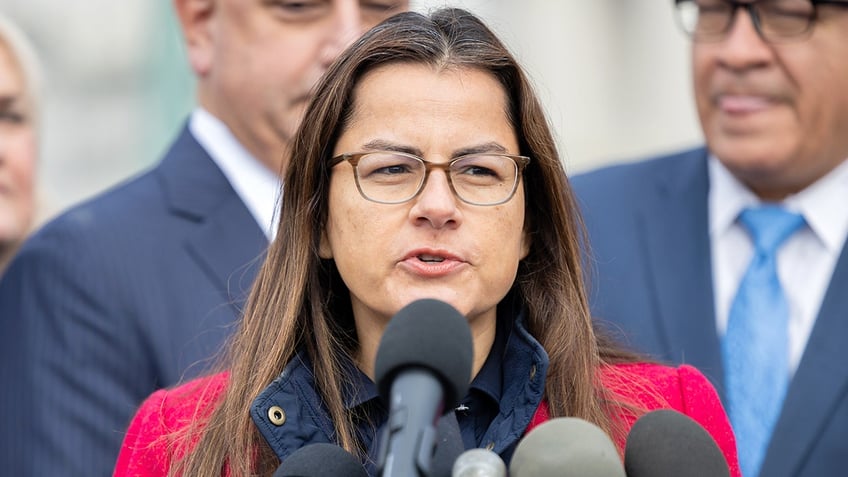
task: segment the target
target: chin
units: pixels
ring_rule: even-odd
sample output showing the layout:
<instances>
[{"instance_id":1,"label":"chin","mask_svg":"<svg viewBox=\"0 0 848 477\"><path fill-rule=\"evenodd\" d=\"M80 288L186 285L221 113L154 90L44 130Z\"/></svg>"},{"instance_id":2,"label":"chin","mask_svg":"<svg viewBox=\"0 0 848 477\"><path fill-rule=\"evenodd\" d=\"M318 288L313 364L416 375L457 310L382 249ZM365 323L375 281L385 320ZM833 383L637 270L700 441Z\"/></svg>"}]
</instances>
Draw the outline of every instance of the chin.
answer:
<instances>
[{"instance_id":1,"label":"chin","mask_svg":"<svg viewBox=\"0 0 848 477\"><path fill-rule=\"evenodd\" d=\"M745 135L723 134L718 134L708 138L709 149L714 154L730 169L734 171L738 169L753 171L767 172L776 168L781 168L793 154L796 149L788 142L792 139L786 135L768 134L749 134Z\"/></svg>"},{"instance_id":2,"label":"chin","mask_svg":"<svg viewBox=\"0 0 848 477\"><path fill-rule=\"evenodd\" d=\"M468 312L467 305L463 305L460 294L454 290L414 290L404 296L400 307L405 306L417 300L424 299L435 299L449 304L458 310L462 314L466 316Z\"/></svg>"}]
</instances>

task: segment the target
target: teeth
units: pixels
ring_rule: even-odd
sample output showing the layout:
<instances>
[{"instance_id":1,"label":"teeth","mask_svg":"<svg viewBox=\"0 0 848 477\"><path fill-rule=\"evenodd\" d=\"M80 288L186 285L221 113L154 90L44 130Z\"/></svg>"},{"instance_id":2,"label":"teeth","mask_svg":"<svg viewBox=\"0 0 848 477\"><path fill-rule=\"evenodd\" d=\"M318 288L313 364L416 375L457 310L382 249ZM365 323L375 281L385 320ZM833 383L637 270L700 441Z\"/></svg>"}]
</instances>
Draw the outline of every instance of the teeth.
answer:
<instances>
[{"instance_id":1,"label":"teeth","mask_svg":"<svg viewBox=\"0 0 848 477\"><path fill-rule=\"evenodd\" d=\"M443 262L445 258L436 256L430 255L420 255L419 254L418 259L425 262Z\"/></svg>"}]
</instances>

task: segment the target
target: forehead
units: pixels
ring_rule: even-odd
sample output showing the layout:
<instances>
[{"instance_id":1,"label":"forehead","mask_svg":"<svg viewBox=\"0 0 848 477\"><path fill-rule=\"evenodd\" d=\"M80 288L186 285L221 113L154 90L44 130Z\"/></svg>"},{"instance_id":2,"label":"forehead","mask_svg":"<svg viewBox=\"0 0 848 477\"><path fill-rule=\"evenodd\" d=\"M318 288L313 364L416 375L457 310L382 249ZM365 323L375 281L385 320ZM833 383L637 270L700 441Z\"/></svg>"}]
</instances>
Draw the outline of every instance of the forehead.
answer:
<instances>
[{"instance_id":1,"label":"forehead","mask_svg":"<svg viewBox=\"0 0 848 477\"><path fill-rule=\"evenodd\" d=\"M441 67L425 64L403 62L383 65L365 73L359 80L353 90L353 117L354 121L366 114L383 113L394 113L410 117L416 115L421 109L429 111L440 111L446 114L471 113L470 116L487 116L491 119L503 119L507 110L507 94L500 82L490 72L468 67Z\"/></svg>"},{"instance_id":2,"label":"forehead","mask_svg":"<svg viewBox=\"0 0 848 477\"><path fill-rule=\"evenodd\" d=\"M425 154L451 154L465 147L487 143L498 144L507 151L518 152L517 132L508 115L507 95L501 84L491 73L474 68L452 67L446 68L414 63L396 63L381 66L364 74L354 88L352 110L341 131L339 139L335 146L336 152L365 148L376 141L383 143L403 144Z\"/></svg>"}]
</instances>

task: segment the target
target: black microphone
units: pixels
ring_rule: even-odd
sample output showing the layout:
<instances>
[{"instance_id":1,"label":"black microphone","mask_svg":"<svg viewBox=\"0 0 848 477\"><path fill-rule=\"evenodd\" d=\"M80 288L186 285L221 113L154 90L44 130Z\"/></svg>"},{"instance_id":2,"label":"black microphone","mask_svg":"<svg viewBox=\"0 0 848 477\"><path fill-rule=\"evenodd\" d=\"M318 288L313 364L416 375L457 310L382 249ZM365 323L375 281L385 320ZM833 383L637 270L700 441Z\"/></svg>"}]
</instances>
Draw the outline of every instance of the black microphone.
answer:
<instances>
[{"instance_id":1,"label":"black microphone","mask_svg":"<svg viewBox=\"0 0 848 477\"><path fill-rule=\"evenodd\" d=\"M454 412L447 412L438 421L436 428L437 441L435 450L432 457L428 477L453 477L452 469L455 462L465 449L460 430L457 418Z\"/></svg>"},{"instance_id":2,"label":"black microphone","mask_svg":"<svg viewBox=\"0 0 848 477\"><path fill-rule=\"evenodd\" d=\"M399 311L388 324L379 345L375 365L376 383L381 396L389 404L389 416L382 439L378 466L383 477L423 477L429 475L436 439L436 421L446 410L453 411L468 389L473 361L473 344L467 320L451 306L438 300L426 299L413 302Z\"/></svg>"},{"instance_id":3,"label":"black microphone","mask_svg":"<svg viewBox=\"0 0 848 477\"><path fill-rule=\"evenodd\" d=\"M562 417L550 420L536 427L519 442L509 467L509 476L514 477L625 477L624 469L616 447L604 431L597 426L579 418L569 417Z\"/></svg>"},{"instance_id":4,"label":"black microphone","mask_svg":"<svg viewBox=\"0 0 848 477\"><path fill-rule=\"evenodd\" d=\"M352 455L339 446L326 443L317 443L305 446L295 451L282 462L273 475L273 477L369 477L361 463Z\"/></svg>"},{"instance_id":5,"label":"black microphone","mask_svg":"<svg viewBox=\"0 0 848 477\"><path fill-rule=\"evenodd\" d=\"M507 469L502 459L497 454L490 450L481 448L476 448L465 451L461 454L454 463L451 477L507 477Z\"/></svg>"},{"instance_id":6,"label":"black microphone","mask_svg":"<svg viewBox=\"0 0 848 477\"><path fill-rule=\"evenodd\" d=\"M675 411L666 409L649 412L638 419L631 429L626 440L625 455L625 467L628 477L729 477L730 473L724 455L710 434L699 424L688 416Z\"/></svg>"}]
</instances>

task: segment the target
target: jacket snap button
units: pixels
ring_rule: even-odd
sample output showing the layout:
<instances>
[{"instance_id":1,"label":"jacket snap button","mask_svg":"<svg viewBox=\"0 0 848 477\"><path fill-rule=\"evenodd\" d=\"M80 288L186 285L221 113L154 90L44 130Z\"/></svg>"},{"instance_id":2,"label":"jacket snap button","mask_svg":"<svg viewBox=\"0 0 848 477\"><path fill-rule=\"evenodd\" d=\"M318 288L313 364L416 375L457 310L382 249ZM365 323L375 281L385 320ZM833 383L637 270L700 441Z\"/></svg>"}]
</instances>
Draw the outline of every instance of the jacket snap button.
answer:
<instances>
[{"instance_id":1,"label":"jacket snap button","mask_svg":"<svg viewBox=\"0 0 848 477\"><path fill-rule=\"evenodd\" d=\"M267 415L271 423L277 426L282 426L286 420L286 416L285 412L281 407L277 406L273 406L268 409Z\"/></svg>"}]
</instances>

